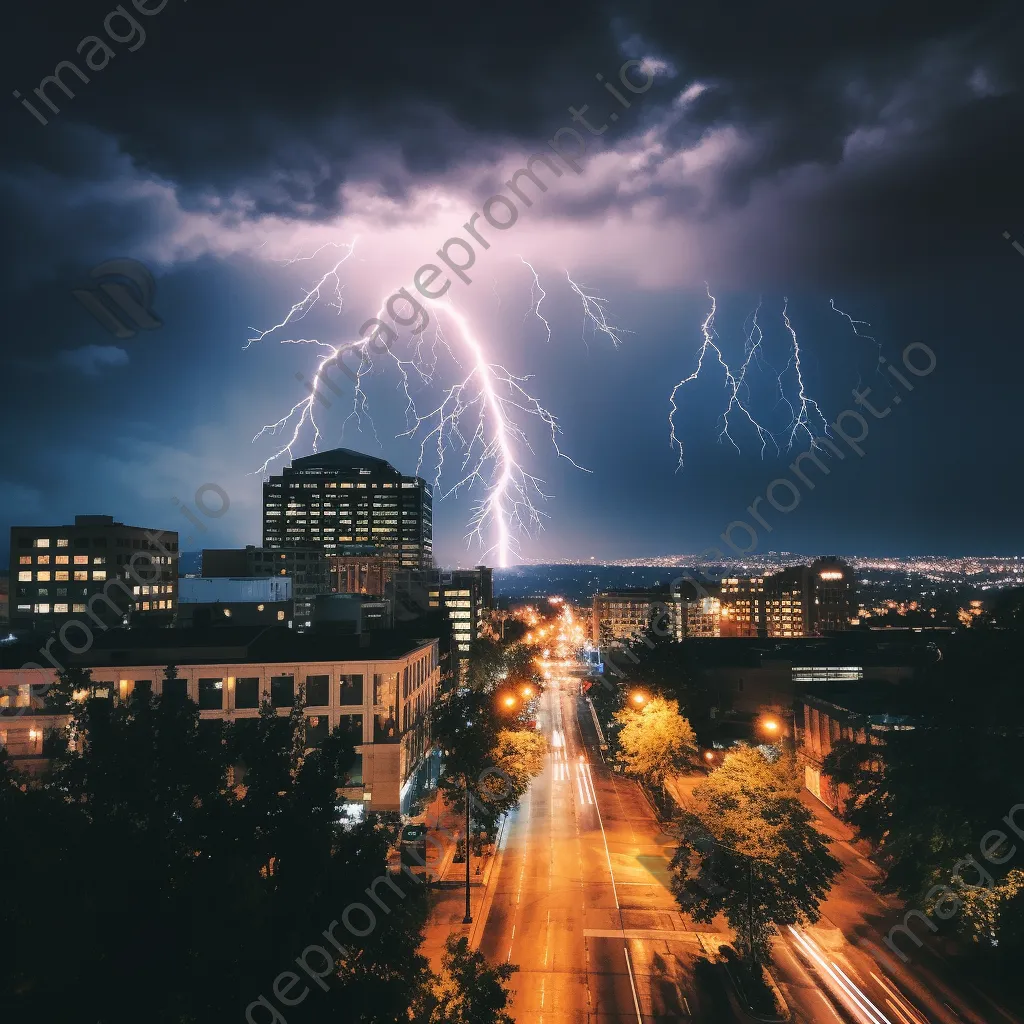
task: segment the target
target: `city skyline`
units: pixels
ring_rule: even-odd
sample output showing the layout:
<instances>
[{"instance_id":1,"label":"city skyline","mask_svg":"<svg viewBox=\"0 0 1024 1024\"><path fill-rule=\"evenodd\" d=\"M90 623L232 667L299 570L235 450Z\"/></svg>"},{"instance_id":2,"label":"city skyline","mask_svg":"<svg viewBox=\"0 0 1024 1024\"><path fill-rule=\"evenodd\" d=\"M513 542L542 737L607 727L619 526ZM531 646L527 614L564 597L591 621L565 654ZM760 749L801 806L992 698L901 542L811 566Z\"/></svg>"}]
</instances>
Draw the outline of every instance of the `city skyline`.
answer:
<instances>
[{"instance_id":1,"label":"city skyline","mask_svg":"<svg viewBox=\"0 0 1024 1024\"><path fill-rule=\"evenodd\" d=\"M880 39L864 9L784 25L749 12L737 25L715 12L634 12L619 19L537 11L552 33L541 42L519 25L473 72L508 101L490 106L449 76L425 82L405 69L378 95L364 57L315 90L302 60L281 90L260 86L260 107L240 106L231 85L249 64L220 43L224 13L197 34L193 8L161 5L159 18L139 12L133 51L79 88L35 84L96 24L71 8L55 36L26 8L9 72L20 98L51 116L44 125L15 96L2 111L14 143L2 183L13 213L7 252L19 254L0 287L13 421L28 445L6 437L0 528L93 510L170 527L199 487L217 486L232 507L206 528L217 546L257 540L260 479L315 451L349 446L435 483L435 549L442 564L634 556L639 532L652 552L708 549L734 520L758 529L757 548L929 553L1022 550L1015 397L1024 357L1013 339L1023 270L1024 210L1013 167L1022 93L1015 46L1021 27L1010 6L893 14L893 38ZM217 152L195 146L183 125L235 125ZM782 511L765 532L744 511L773 486ZM403 26L402 45L451 44L418 17ZM799 480L790 468L812 445L827 467ZM253 53L269 40L261 17L237 28ZM524 77L503 58L515 52L534 75L520 103L511 102ZM802 113L807 74L821 102L819 118ZM185 89L174 53L194 50L194 72ZM146 102L124 97L128 81L145 88ZM353 148L337 145L339 117Z\"/></svg>"}]
</instances>

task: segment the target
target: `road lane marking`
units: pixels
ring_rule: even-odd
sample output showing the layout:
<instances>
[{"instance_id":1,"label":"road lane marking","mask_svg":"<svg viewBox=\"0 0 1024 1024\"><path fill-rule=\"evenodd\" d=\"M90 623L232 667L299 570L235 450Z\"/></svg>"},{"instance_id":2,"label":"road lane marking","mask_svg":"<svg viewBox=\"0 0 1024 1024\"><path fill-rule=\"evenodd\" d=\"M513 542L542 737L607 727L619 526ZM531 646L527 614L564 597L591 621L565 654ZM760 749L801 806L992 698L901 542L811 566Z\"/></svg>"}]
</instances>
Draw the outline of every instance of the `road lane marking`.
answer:
<instances>
[{"instance_id":1,"label":"road lane marking","mask_svg":"<svg viewBox=\"0 0 1024 1024\"><path fill-rule=\"evenodd\" d=\"M599 802L594 805L601 831L609 872L614 901L620 920L620 925L623 924L621 905L619 901L607 837L600 809ZM624 943L624 953L631 990L638 1024L644 1024L643 1017L640 1006L628 945ZM581 750L586 749L578 719L574 713L573 720L579 735Z\"/></svg>"},{"instance_id":2,"label":"road lane marking","mask_svg":"<svg viewBox=\"0 0 1024 1024\"><path fill-rule=\"evenodd\" d=\"M609 938L647 940L679 941L694 944L701 944L697 933L667 929L584 929L583 936L593 938Z\"/></svg>"}]
</instances>

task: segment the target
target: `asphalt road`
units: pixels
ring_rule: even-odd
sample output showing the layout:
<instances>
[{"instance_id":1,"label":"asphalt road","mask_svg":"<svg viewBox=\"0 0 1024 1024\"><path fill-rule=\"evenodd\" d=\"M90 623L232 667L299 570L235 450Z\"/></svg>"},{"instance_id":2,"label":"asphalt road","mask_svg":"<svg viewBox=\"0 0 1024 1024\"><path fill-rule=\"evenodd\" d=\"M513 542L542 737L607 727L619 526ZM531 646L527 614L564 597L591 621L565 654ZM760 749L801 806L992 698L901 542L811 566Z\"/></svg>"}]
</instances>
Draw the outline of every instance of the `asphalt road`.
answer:
<instances>
[{"instance_id":1,"label":"asphalt road","mask_svg":"<svg viewBox=\"0 0 1024 1024\"><path fill-rule=\"evenodd\" d=\"M724 921L698 926L679 911L668 887L668 865L674 848L636 784L604 766L588 702L580 697L578 678L549 679L537 720L549 744L546 766L508 822L486 901L477 909L481 930L479 948L491 961L509 961L521 967L511 983L515 1020L535 1024L660 1024L671 1021L750 1021L704 954L731 940ZM775 944L772 971L798 1024L1019 1024L1019 1020L975 991L954 990L941 962L916 949L910 964L899 963L881 945L893 915L869 886L863 859L845 844L835 844L845 868L823 908L822 922L810 928L785 929Z\"/></svg>"},{"instance_id":2,"label":"asphalt road","mask_svg":"<svg viewBox=\"0 0 1024 1024\"><path fill-rule=\"evenodd\" d=\"M479 908L487 916L478 948L491 960L513 962L521 968L512 983L515 1019L543 1024L610 1024L615 1021L648 1024L685 1020L731 1021L736 1019L717 976L698 983L694 971L703 972L701 939L677 908L667 886L671 845L636 786L604 768L588 706L578 695L578 679L551 679L542 698L538 723L549 743L548 764L508 823L487 906Z\"/></svg>"}]
</instances>

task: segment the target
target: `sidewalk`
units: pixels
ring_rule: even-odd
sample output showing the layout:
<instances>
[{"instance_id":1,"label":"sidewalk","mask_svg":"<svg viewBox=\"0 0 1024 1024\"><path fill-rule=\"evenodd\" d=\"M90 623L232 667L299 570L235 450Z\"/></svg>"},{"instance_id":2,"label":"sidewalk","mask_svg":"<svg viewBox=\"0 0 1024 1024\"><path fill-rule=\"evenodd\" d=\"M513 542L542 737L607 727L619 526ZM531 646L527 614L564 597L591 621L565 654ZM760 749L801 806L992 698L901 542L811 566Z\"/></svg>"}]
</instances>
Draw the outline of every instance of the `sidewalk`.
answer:
<instances>
[{"instance_id":1,"label":"sidewalk","mask_svg":"<svg viewBox=\"0 0 1024 1024\"><path fill-rule=\"evenodd\" d=\"M433 840L427 847L427 870L432 881L429 897L429 917L424 929L424 940L419 952L430 959L433 969L438 969L446 941L450 935L469 936L473 926L464 924L465 908L465 882L466 862L455 863L456 842L465 833L465 819L460 809L447 807L438 792L427 807L424 819ZM471 912L476 924L484 905L485 887L489 881L494 860L493 847L485 847L482 856L470 855L470 886Z\"/></svg>"}]
</instances>

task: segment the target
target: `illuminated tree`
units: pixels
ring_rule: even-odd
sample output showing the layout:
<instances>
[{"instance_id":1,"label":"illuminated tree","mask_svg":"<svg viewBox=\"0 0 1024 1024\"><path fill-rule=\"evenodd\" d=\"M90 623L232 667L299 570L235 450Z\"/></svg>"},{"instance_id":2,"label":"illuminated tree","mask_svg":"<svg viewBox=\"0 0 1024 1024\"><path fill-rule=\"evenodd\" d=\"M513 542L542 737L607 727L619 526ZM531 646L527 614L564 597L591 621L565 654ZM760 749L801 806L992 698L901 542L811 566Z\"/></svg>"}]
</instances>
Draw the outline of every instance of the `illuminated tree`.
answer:
<instances>
[{"instance_id":1,"label":"illuminated tree","mask_svg":"<svg viewBox=\"0 0 1024 1024\"><path fill-rule=\"evenodd\" d=\"M514 1024L514 1019L506 1010L510 998L506 983L519 968L506 962L492 967L479 952L469 949L468 938L452 936L447 940L440 973L432 977L421 1003L413 1013L417 1024Z\"/></svg>"},{"instance_id":2,"label":"illuminated tree","mask_svg":"<svg viewBox=\"0 0 1024 1024\"><path fill-rule=\"evenodd\" d=\"M654 697L647 700L639 711L628 707L614 715L622 727L618 735L619 756L627 772L656 785L662 784L667 776L674 774L693 764L697 754L696 736L689 722L680 715L678 701Z\"/></svg>"},{"instance_id":3,"label":"illuminated tree","mask_svg":"<svg viewBox=\"0 0 1024 1024\"><path fill-rule=\"evenodd\" d=\"M693 790L693 809L683 813L679 825L679 845L672 863L672 889L680 906L698 922L709 922L722 912L736 932L738 952L749 963L765 962L770 956L770 941L780 925L813 923L819 919L819 908L841 866L828 850L829 840L814 827L811 813L801 802L793 757L774 748L741 748L725 757L722 765Z\"/></svg>"}]
</instances>

